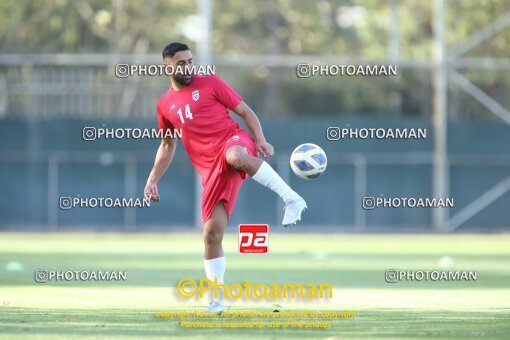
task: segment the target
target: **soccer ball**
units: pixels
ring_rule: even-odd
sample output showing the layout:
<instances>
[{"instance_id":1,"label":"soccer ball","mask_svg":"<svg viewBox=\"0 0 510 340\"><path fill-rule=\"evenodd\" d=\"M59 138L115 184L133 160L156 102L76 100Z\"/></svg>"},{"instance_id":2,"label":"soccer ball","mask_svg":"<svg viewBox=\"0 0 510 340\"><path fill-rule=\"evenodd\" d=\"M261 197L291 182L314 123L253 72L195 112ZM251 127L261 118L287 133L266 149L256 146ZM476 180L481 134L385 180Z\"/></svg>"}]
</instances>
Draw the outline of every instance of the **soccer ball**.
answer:
<instances>
[{"instance_id":1,"label":"soccer ball","mask_svg":"<svg viewBox=\"0 0 510 340\"><path fill-rule=\"evenodd\" d=\"M316 145L311 143L306 143L300 145L294 149L290 158L290 166L293 172L299 177L306 180L310 180L318 177L325 171L327 164L327 158L323 149Z\"/></svg>"}]
</instances>

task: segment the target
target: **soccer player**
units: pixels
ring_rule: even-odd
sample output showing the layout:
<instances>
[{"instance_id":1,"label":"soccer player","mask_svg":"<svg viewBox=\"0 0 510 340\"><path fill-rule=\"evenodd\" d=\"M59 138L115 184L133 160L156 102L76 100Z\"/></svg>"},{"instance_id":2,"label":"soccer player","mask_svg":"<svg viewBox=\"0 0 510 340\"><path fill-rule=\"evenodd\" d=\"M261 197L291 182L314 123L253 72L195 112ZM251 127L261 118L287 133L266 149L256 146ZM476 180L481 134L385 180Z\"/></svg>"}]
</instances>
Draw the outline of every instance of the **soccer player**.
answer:
<instances>
[{"instance_id":1,"label":"soccer player","mask_svg":"<svg viewBox=\"0 0 510 340\"><path fill-rule=\"evenodd\" d=\"M294 224L301 219L302 212L307 207L305 200L289 187L268 163L258 157L260 153L266 160L275 153L273 146L266 141L258 118L241 96L219 77L214 75L195 75L191 72L185 72L193 67L192 53L186 44L172 43L165 47L162 53L165 66L172 66L177 72L170 76L171 87L159 100L157 105L158 127L164 130L182 129L182 142L190 160L200 177L203 188L202 201L203 237L205 246L204 263L207 278L211 280L217 279L219 283L223 283L226 263L222 246L222 241L227 222L233 210L239 189L248 174L257 182L278 194L285 203L285 211L282 223L285 227ZM176 138L163 138L157 152L153 168L148 178L144 193L146 199L156 201L160 199L157 184L171 162L176 148ZM210 302L208 311L221 313L225 308L222 296ZM254 139L231 118L228 108L241 117L252 134Z\"/></svg>"}]
</instances>

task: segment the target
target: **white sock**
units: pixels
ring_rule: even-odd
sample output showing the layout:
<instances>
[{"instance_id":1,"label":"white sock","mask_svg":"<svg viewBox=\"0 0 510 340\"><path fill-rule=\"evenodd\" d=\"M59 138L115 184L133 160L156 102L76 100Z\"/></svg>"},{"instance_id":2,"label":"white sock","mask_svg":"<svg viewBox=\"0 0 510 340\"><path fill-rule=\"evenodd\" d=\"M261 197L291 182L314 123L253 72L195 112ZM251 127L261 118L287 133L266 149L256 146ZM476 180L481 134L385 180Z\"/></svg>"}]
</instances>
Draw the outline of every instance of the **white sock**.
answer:
<instances>
[{"instance_id":1,"label":"white sock","mask_svg":"<svg viewBox=\"0 0 510 340\"><path fill-rule=\"evenodd\" d=\"M207 278L213 282L217 279L218 284L224 284L224 276L226 268L226 259L224 256L222 257L206 260L204 260L204 265ZM223 289L218 288L218 300L222 300L224 293ZM211 296L214 297L213 292L212 292Z\"/></svg>"},{"instance_id":2,"label":"white sock","mask_svg":"<svg viewBox=\"0 0 510 340\"><path fill-rule=\"evenodd\" d=\"M287 204L291 200L295 199L300 196L290 188L276 172L267 162L263 161L263 162L258 170L252 177L255 181L273 191L281 197L283 201Z\"/></svg>"}]
</instances>

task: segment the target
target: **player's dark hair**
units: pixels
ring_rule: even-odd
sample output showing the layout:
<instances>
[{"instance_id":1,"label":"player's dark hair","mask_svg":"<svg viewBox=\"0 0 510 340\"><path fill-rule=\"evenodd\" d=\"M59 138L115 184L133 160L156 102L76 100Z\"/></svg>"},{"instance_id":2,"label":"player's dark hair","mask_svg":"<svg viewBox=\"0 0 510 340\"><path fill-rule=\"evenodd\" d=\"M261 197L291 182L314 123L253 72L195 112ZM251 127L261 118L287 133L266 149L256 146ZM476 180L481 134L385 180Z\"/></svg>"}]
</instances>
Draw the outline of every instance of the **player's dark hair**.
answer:
<instances>
[{"instance_id":1,"label":"player's dark hair","mask_svg":"<svg viewBox=\"0 0 510 340\"><path fill-rule=\"evenodd\" d=\"M185 44L177 42L173 42L168 45L164 48L162 53L163 59L167 58L168 57L172 57L178 52L183 51L190 50L188 46Z\"/></svg>"}]
</instances>

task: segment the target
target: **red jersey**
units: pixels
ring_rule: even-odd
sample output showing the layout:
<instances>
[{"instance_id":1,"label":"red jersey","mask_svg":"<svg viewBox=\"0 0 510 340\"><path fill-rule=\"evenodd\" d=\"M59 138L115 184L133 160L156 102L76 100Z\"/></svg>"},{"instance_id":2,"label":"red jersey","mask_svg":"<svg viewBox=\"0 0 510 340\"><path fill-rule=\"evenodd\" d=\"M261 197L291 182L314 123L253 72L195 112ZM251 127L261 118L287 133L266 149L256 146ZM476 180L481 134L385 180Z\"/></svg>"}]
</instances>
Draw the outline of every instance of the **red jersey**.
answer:
<instances>
[{"instance_id":1,"label":"red jersey","mask_svg":"<svg viewBox=\"0 0 510 340\"><path fill-rule=\"evenodd\" d=\"M157 105L158 119L158 128L163 129L182 129L182 137L183 145L191 162L199 174L203 185L206 183L215 160L222 151L228 138L240 130L244 131L231 117L227 109L233 109L243 100L241 96L227 84L224 80L217 76L205 75L195 75L190 84L178 91L171 88L160 98Z\"/></svg>"}]
</instances>

